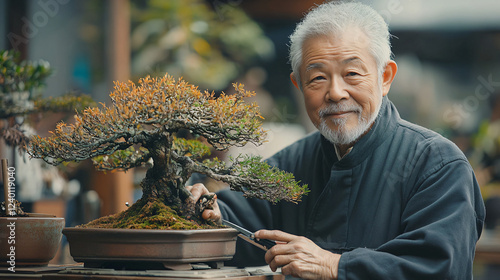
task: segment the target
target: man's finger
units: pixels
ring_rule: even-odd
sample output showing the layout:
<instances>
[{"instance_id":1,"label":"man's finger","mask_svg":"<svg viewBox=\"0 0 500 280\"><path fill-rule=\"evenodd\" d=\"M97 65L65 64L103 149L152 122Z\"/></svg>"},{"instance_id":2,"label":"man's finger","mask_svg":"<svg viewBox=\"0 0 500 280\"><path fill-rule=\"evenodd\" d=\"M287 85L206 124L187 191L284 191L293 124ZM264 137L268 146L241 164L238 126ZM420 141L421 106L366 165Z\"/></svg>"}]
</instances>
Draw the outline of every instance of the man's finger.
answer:
<instances>
[{"instance_id":1,"label":"man's finger","mask_svg":"<svg viewBox=\"0 0 500 280\"><path fill-rule=\"evenodd\" d=\"M267 239L284 242L289 242L298 237L298 236L283 232L284 231L276 230L260 230L256 232L255 233L255 237L261 239Z\"/></svg>"},{"instance_id":2,"label":"man's finger","mask_svg":"<svg viewBox=\"0 0 500 280\"><path fill-rule=\"evenodd\" d=\"M221 222L221 219L220 212L208 209L202 213L202 218L205 220L211 220L217 223Z\"/></svg>"},{"instance_id":3,"label":"man's finger","mask_svg":"<svg viewBox=\"0 0 500 280\"><path fill-rule=\"evenodd\" d=\"M194 201L198 201L201 196L205 194L209 194L209 192L207 188L202 184L200 183L198 183L191 186L187 186L186 189L190 191L193 196Z\"/></svg>"},{"instance_id":4,"label":"man's finger","mask_svg":"<svg viewBox=\"0 0 500 280\"><path fill-rule=\"evenodd\" d=\"M202 215L201 215L204 220L211 220L217 223L217 224L221 224L222 223L221 214L217 201L217 197L218 196L214 195L214 202L210 210L209 208L208 208L203 211Z\"/></svg>"},{"instance_id":5,"label":"man's finger","mask_svg":"<svg viewBox=\"0 0 500 280\"><path fill-rule=\"evenodd\" d=\"M289 256L287 255L278 255L276 256L268 262L269 266L274 273L278 268L283 267L283 266L288 264L291 260ZM266 254L266 262L267 260L267 255L269 254Z\"/></svg>"},{"instance_id":6,"label":"man's finger","mask_svg":"<svg viewBox=\"0 0 500 280\"><path fill-rule=\"evenodd\" d=\"M278 242L278 243L267 251L265 255L265 259L266 263L270 264L274 262L278 262L276 258L282 258L283 256L290 255L297 253L296 247L292 245L287 243L282 243ZM281 264L283 263L279 262L279 266L283 265Z\"/></svg>"}]
</instances>

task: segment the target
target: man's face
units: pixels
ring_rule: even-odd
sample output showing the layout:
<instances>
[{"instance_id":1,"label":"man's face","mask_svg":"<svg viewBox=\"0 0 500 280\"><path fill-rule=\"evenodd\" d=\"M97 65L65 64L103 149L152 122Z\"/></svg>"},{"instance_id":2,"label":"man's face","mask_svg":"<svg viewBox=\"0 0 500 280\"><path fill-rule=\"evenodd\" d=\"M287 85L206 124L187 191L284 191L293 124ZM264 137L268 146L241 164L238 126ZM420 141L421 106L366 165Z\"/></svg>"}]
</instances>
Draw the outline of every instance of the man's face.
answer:
<instances>
[{"instance_id":1,"label":"man's face","mask_svg":"<svg viewBox=\"0 0 500 280\"><path fill-rule=\"evenodd\" d=\"M302 54L302 64L300 68L300 74L302 89L308 114L313 123L328 139L336 144L346 145L355 141L369 129L373 123L380 108L382 97L387 94L389 87L384 86L385 78L379 81L376 62L374 58L369 51L369 40L365 34L358 29L352 28L340 36L324 36L312 37L304 42ZM389 83L392 82L393 75Z\"/></svg>"}]
</instances>

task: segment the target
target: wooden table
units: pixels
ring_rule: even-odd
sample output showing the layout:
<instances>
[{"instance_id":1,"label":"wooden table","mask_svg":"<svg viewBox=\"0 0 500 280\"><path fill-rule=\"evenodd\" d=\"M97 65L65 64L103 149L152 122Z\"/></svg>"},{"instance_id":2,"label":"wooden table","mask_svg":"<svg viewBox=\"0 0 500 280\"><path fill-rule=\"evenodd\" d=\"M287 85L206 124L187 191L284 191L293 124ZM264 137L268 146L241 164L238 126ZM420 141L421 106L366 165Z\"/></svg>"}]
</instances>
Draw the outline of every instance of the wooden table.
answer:
<instances>
[{"instance_id":1,"label":"wooden table","mask_svg":"<svg viewBox=\"0 0 500 280\"><path fill-rule=\"evenodd\" d=\"M257 268L253 268L241 269L225 267L218 269L198 269L187 271L157 270L128 271L109 269L100 269L84 268L81 263L76 265L64 266L34 267L23 268L17 267L15 273L0 269L0 279L17 280L91 280L139 280L196 279L213 279L236 280L284 280L285 277L280 273L275 273Z\"/></svg>"},{"instance_id":2,"label":"wooden table","mask_svg":"<svg viewBox=\"0 0 500 280\"><path fill-rule=\"evenodd\" d=\"M0 279L13 280L23 280L42 279L43 275L54 273L56 273L62 270L67 268L69 266L63 265L48 265L50 266L38 267L25 267L15 266L15 272L9 271L8 267L0 267Z\"/></svg>"}]
</instances>

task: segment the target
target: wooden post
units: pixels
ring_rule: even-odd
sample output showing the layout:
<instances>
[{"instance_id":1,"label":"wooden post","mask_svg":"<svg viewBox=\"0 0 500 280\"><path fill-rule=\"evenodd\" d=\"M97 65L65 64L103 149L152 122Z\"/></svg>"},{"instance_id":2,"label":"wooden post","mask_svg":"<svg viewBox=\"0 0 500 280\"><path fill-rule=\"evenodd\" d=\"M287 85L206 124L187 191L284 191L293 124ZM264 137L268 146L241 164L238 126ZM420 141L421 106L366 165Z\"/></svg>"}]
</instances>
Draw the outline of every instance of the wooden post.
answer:
<instances>
[{"instance_id":1,"label":"wooden post","mask_svg":"<svg viewBox=\"0 0 500 280\"><path fill-rule=\"evenodd\" d=\"M107 53L109 69L109 79L110 83L109 90L111 93L113 86L113 81L127 81L130 77L130 58L131 54L130 49L130 5L129 0L111 0L107 2L108 4L108 9L109 27L107 37L109 41L107 42ZM117 172L111 173L97 172L96 176L93 176L93 185L102 200L101 211L101 215L108 215L116 213L126 209L125 203L129 201L130 205L133 201L133 170L125 172Z\"/></svg>"}]
</instances>

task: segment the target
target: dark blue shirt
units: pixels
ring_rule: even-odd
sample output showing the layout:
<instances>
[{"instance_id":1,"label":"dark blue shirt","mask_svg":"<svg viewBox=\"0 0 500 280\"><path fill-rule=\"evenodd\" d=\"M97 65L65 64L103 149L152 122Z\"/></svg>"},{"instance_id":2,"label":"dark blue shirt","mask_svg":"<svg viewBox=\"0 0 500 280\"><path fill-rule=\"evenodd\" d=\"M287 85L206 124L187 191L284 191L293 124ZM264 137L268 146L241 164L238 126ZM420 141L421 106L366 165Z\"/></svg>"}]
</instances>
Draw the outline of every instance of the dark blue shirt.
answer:
<instances>
[{"instance_id":1,"label":"dark blue shirt","mask_svg":"<svg viewBox=\"0 0 500 280\"><path fill-rule=\"evenodd\" d=\"M307 237L324 249L341 254L338 279L472 279L472 266L476 243L482 230L485 213L482 197L472 169L463 153L450 141L436 133L401 119L394 105L384 96L380 112L371 130L356 143L350 153L338 161L333 145L317 132L312 134L284 149L267 160L270 164L294 174L296 179L309 186L311 192L297 204L284 202L273 205L265 201L243 198L240 193L225 190L217 194L223 217L253 230L264 229L278 229L289 233ZM262 250L250 246L239 240L233 264L244 266L265 264Z\"/></svg>"}]
</instances>

